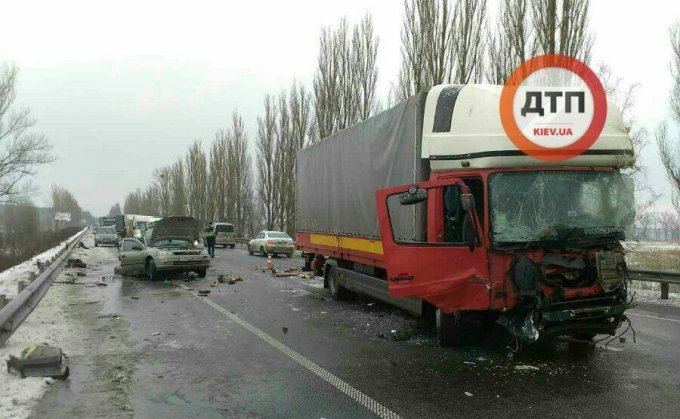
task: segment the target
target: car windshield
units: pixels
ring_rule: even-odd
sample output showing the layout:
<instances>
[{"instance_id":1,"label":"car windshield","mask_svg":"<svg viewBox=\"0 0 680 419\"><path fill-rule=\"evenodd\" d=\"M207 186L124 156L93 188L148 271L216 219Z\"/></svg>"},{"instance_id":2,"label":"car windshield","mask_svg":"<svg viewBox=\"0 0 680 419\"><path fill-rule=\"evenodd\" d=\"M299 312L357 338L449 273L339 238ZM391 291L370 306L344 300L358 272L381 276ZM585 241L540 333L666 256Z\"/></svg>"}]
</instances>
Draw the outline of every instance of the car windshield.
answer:
<instances>
[{"instance_id":1,"label":"car windshield","mask_svg":"<svg viewBox=\"0 0 680 419\"><path fill-rule=\"evenodd\" d=\"M287 234L283 232L268 232L267 235L269 238L273 238L290 239L290 236Z\"/></svg>"},{"instance_id":2,"label":"car windshield","mask_svg":"<svg viewBox=\"0 0 680 419\"><path fill-rule=\"evenodd\" d=\"M116 234L116 233L115 229L111 228L103 227L101 227L97 229L97 234Z\"/></svg>"},{"instance_id":3,"label":"car windshield","mask_svg":"<svg viewBox=\"0 0 680 419\"><path fill-rule=\"evenodd\" d=\"M496 243L527 243L537 241L555 241L565 242L571 239L582 239L587 236L613 235L622 239L623 232L631 227L634 217L634 202L632 181L630 177L617 172L589 171L530 171L526 172L496 173L491 175L489 180L492 238Z\"/></svg>"}]
</instances>

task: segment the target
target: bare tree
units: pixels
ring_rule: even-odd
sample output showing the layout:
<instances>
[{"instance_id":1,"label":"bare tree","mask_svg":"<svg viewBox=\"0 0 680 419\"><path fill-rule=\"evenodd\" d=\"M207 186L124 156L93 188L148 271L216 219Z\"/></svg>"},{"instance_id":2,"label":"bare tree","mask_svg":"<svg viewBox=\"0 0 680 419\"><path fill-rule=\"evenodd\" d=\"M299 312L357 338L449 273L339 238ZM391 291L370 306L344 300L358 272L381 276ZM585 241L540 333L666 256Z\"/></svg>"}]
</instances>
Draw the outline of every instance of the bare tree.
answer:
<instances>
[{"instance_id":1,"label":"bare tree","mask_svg":"<svg viewBox=\"0 0 680 419\"><path fill-rule=\"evenodd\" d=\"M343 18L337 28L333 29L326 27L322 28L319 51L313 85L315 118L311 136L314 141L328 136L339 130L346 128L372 115L375 111L377 106L375 95L378 73L376 62L379 40L375 34L371 17L367 14L361 23L354 26L350 36L348 21Z\"/></svg>"},{"instance_id":2,"label":"bare tree","mask_svg":"<svg viewBox=\"0 0 680 419\"><path fill-rule=\"evenodd\" d=\"M487 36L488 66L486 72L486 78L491 83L502 85L506 82L513 70L528 59L535 55L536 45L532 37L531 25L528 0L500 0L495 30L489 30Z\"/></svg>"},{"instance_id":3,"label":"bare tree","mask_svg":"<svg viewBox=\"0 0 680 419\"><path fill-rule=\"evenodd\" d=\"M187 198L185 186L185 170L183 162L180 157L171 167L170 174L172 194L172 215L188 215L187 202Z\"/></svg>"},{"instance_id":4,"label":"bare tree","mask_svg":"<svg viewBox=\"0 0 680 419\"><path fill-rule=\"evenodd\" d=\"M34 190L28 178L35 174L36 167L54 160L51 154L51 147L44 135L31 131L37 122L30 115L30 111L26 108L19 108L15 105L16 95L16 86L18 71L15 66L1 66L0 71L0 203L15 202L20 201Z\"/></svg>"},{"instance_id":5,"label":"bare tree","mask_svg":"<svg viewBox=\"0 0 680 419\"><path fill-rule=\"evenodd\" d=\"M367 14L359 25L354 26L352 42L352 67L354 87L354 93L358 95L356 112L358 120L365 120L374 114L378 106L376 102L375 95L378 76L378 71L376 63L379 43L378 37L374 35L374 28L371 16Z\"/></svg>"},{"instance_id":6,"label":"bare tree","mask_svg":"<svg viewBox=\"0 0 680 419\"><path fill-rule=\"evenodd\" d=\"M223 130L219 130L215 135L210 152L210 165L209 182L210 186L209 203L210 211L211 215L221 221L226 220L227 190L227 186L229 175L228 155L229 141L229 133Z\"/></svg>"},{"instance_id":7,"label":"bare tree","mask_svg":"<svg viewBox=\"0 0 680 419\"><path fill-rule=\"evenodd\" d=\"M110 209L108 215L109 216L115 216L120 215L123 213L121 207L119 203L115 203Z\"/></svg>"},{"instance_id":8,"label":"bare tree","mask_svg":"<svg viewBox=\"0 0 680 419\"><path fill-rule=\"evenodd\" d=\"M185 157L185 180L186 184L185 188L187 199L187 206L188 214L196 218L201 223L206 222L206 198L208 182L207 163L207 159L199 140L195 140L189 148Z\"/></svg>"},{"instance_id":9,"label":"bare tree","mask_svg":"<svg viewBox=\"0 0 680 419\"><path fill-rule=\"evenodd\" d=\"M257 151L258 190L259 200L263 208L264 223L267 229L273 229L278 216L278 205L276 193L277 186L276 159L275 154L277 151L277 115L278 111L273 97L266 95L264 102L265 113L263 118L258 118Z\"/></svg>"},{"instance_id":10,"label":"bare tree","mask_svg":"<svg viewBox=\"0 0 680 419\"><path fill-rule=\"evenodd\" d=\"M277 137L275 153L276 181L277 219L278 226L282 229L286 228L287 212L291 198L290 192L294 177L291 155L295 151L294 140L291 134L291 123L289 113L287 93L285 91L280 93L278 100L278 127L276 131Z\"/></svg>"},{"instance_id":11,"label":"bare tree","mask_svg":"<svg viewBox=\"0 0 680 419\"><path fill-rule=\"evenodd\" d=\"M252 161L248 151L248 137L245 131L243 119L237 111L234 111L232 115L232 126L233 136L230 144L231 166L230 174L234 181L234 189L232 201L234 209L236 232L241 236L245 236L247 227L248 220L254 216L253 211L254 200L252 176Z\"/></svg>"},{"instance_id":12,"label":"bare tree","mask_svg":"<svg viewBox=\"0 0 680 419\"><path fill-rule=\"evenodd\" d=\"M464 84L472 82L482 82L484 70L483 66L485 49L484 37L486 17L486 0L458 0L455 8L451 31L452 47L453 51L451 68L453 73L451 77L455 83Z\"/></svg>"},{"instance_id":13,"label":"bare tree","mask_svg":"<svg viewBox=\"0 0 680 419\"><path fill-rule=\"evenodd\" d=\"M158 206L158 215L163 216L167 216L171 214L172 200L172 192L170 175L171 169L170 167L162 167L164 168L155 169L153 173L153 183L154 187L157 192Z\"/></svg>"},{"instance_id":14,"label":"bare tree","mask_svg":"<svg viewBox=\"0 0 680 419\"><path fill-rule=\"evenodd\" d=\"M451 65L454 60L451 45L452 29L450 24L452 13L451 7L448 0L404 0L404 6L405 12L401 35L402 44L401 49L402 61L395 93L396 101L400 102L418 92L424 91L435 85L450 82Z\"/></svg>"},{"instance_id":15,"label":"bare tree","mask_svg":"<svg viewBox=\"0 0 680 419\"><path fill-rule=\"evenodd\" d=\"M295 161L297 152L306 146L309 141L307 134L310 123L310 97L303 87L299 86L294 82L290 91L289 101L291 125L290 126L290 134L292 141L288 142L291 148L288 153L288 167L291 181L289 185L286 213L286 229L289 234L293 234L296 223L296 205L295 201L296 185L296 170Z\"/></svg>"},{"instance_id":16,"label":"bare tree","mask_svg":"<svg viewBox=\"0 0 680 419\"><path fill-rule=\"evenodd\" d=\"M532 0L532 12L537 44L539 53L546 54L560 54L574 57L587 64L590 60L593 41L592 35L588 32L589 14L589 0Z\"/></svg>"},{"instance_id":17,"label":"bare tree","mask_svg":"<svg viewBox=\"0 0 680 419\"><path fill-rule=\"evenodd\" d=\"M53 183L51 191L52 209L55 212L65 212L71 214L71 221L59 226L60 227L71 225L77 225L81 218L82 210L73 194L66 189Z\"/></svg>"},{"instance_id":18,"label":"bare tree","mask_svg":"<svg viewBox=\"0 0 680 419\"><path fill-rule=\"evenodd\" d=\"M658 144L661 161L672 186L673 194L672 199L677 211L680 212L680 138L672 135L668 127L670 122L664 122L656 129L656 139ZM680 126L680 23L676 23L670 30L670 36L672 48L671 70L672 80L671 96L670 98L671 120L676 126Z\"/></svg>"}]
</instances>

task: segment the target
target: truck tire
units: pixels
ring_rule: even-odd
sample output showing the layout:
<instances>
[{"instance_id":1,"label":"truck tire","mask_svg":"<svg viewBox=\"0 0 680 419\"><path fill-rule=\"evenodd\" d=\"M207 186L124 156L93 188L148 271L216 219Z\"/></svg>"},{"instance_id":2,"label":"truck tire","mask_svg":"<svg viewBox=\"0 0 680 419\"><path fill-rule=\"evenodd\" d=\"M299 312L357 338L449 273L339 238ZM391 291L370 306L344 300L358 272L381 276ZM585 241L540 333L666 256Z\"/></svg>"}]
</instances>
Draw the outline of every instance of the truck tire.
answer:
<instances>
[{"instance_id":1,"label":"truck tire","mask_svg":"<svg viewBox=\"0 0 680 419\"><path fill-rule=\"evenodd\" d=\"M435 315L437 337L439 345L443 347L459 346L461 341L462 323L461 315L459 312L449 313L445 313L437 308Z\"/></svg>"},{"instance_id":2,"label":"truck tire","mask_svg":"<svg viewBox=\"0 0 680 419\"><path fill-rule=\"evenodd\" d=\"M338 271L336 267L332 266L329 268L328 279L328 287L330 292L333 299L338 301L345 300L350 300L355 295L354 292L338 284L338 277L337 279Z\"/></svg>"}]
</instances>

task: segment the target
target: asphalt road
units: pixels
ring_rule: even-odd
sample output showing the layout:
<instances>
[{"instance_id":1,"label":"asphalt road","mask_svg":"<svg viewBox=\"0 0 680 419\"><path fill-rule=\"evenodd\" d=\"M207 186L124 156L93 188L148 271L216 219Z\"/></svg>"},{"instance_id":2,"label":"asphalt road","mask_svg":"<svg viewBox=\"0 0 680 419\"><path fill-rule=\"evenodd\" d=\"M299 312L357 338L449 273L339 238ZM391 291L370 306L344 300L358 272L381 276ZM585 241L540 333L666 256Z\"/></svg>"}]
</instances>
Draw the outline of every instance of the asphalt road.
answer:
<instances>
[{"instance_id":1,"label":"asphalt road","mask_svg":"<svg viewBox=\"0 0 680 419\"><path fill-rule=\"evenodd\" d=\"M53 384L34 412L35 417L297 417L308 418L371 417L520 417L677 417L680 413L680 309L657 305L641 305L630 311L637 337L635 344L629 332L625 342L616 340L607 346L585 349L566 344L529 347L509 359L503 340L492 329L480 340L458 349L437 348L431 332L411 315L364 297L350 302L333 302L319 280L292 277L275 278L261 269L267 260L239 249L219 249L205 281L187 283L177 280L154 284L142 279L114 277L107 287L73 287L75 320L89 337L82 343L91 349L85 355L68 359L73 374L70 380ZM101 263L88 279L112 273L117 263L117 249L91 249ZM244 278L241 282L210 287L208 283L220 274ZM275 268L301 267L301 259L274 258ZM198 288L212 290L206 300L195 296Z\"/></svg>"}]
</instances>

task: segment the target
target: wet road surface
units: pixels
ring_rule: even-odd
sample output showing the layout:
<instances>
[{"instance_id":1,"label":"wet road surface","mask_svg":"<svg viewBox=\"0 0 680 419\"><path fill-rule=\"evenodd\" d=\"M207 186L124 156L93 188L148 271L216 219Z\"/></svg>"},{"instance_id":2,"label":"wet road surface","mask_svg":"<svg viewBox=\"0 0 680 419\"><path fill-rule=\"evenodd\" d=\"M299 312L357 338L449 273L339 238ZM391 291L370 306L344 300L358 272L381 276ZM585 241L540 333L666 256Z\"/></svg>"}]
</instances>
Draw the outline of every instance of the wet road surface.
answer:
<instances>
[{"instance_id":1,"label":"wet road surface","mask_svg":"<svg viewBox=\"0 0 680 419\"><path fill-rule=\"evenodd\" d=\"M154 283L139 279L114 277L108 287L74 287L74 319L87 333L88 354L71 360L72 379L54 384L35 410L35 417L71 417L75 415L110 417L375 417L377 413L407 417L571 416L598 417L677 417L680 401L680 309L643 304L630 311L637 335L637 344L628 333L625 342L615 340L606 347L586 349L565 344L533 346L509 359L503 342L492 329L482 341L457 349L437 348L430 330L409 314L366 298L345 302L332 301L319 280L290 277L276 278L262 271L267 259L236 249L218 249L207 279L185 284L178 280ZM111 274L117 263L117 249L93 249L102 263L92 275ZM219 275L243 277L241 282L210 287L208 283ZM274 268L301 267L301 259L274 258ZM206 301L195 296L198 288L212 290Z\"/></svg>"}]
</instances>

